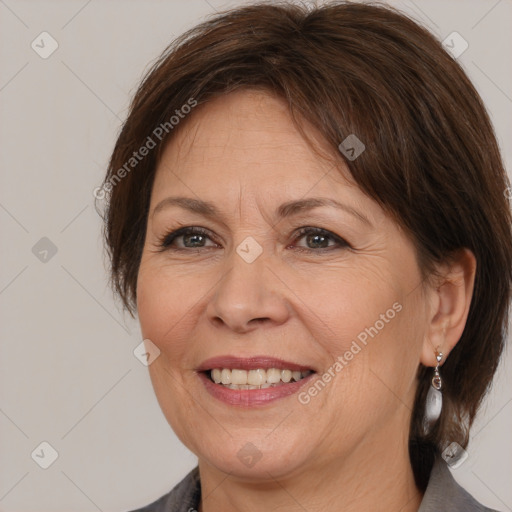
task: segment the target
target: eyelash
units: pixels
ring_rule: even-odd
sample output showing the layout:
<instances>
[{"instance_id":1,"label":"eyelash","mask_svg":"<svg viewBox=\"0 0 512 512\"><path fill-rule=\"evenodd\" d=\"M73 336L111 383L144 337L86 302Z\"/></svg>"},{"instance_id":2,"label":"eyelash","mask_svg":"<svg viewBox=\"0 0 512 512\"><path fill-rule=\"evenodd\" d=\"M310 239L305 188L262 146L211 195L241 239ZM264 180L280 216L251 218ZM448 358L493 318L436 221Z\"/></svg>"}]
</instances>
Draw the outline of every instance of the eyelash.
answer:
<instances>
[{"instance_id":1,"label":"eyelash","mask_svg":"<svg viewBox=\"0 0 512 512\"><path fill-rule=\"evenodd\" d=\"M171 245L178 237L189 235L201 235L206 237L215 242L210 235L209 231L203 228L197 227L184 227L172 232L166 234L158 239L158 246L162 252L167 250L180 251L196 251L209 247L185 248L173 248ZM321 235L325 237L329 237L337 243L338 247L334 246L325 248L313 249L302 247L295 248L300 252L317 253L324 253L332 250L338 248L352 249L351 245L343 239L331 232L321 228L311 227L303 227L298 230L293 237L295 242L299 239L309 234L316 235Z\"/></svg>"}]
</instances>

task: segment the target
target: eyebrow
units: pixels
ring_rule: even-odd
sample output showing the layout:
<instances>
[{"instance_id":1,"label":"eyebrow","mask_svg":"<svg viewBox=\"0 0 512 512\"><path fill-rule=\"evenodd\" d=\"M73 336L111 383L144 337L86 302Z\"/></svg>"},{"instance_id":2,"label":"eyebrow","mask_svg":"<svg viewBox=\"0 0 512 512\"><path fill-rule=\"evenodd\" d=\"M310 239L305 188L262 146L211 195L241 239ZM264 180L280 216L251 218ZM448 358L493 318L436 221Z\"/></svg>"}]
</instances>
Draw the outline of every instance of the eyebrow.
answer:
<instances>
[{"instance_id":1,"label":"eyebrow","mask_svg":"<svg viewBox=\"0 0 512 512\"><path fill-rule=\"evenodd\" d=\"M307 198L284 203L277 208L276 212L278 219L283 219L289 217L320 207L330 206L345 211L372 228L372 225L368 218L362 213L350 206L329 198ZM177 206L189 211L209 218L222 217L221 213L213 203L199 199L184 197L174 197L168 197L159 202L154 209L152 215L153 216L162 210L172 206Z\"/></svg>"}]
</instances>

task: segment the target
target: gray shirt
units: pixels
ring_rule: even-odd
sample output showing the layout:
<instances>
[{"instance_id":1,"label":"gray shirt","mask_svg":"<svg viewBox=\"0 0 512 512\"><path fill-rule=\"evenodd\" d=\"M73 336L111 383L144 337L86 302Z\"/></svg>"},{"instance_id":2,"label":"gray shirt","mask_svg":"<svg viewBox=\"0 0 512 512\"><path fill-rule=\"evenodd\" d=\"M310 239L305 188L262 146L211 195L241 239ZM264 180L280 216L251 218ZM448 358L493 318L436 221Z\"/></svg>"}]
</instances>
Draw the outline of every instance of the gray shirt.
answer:
<instances>
[{"instance_id":1,"label":"gray shirt","mask_svg":"<svg viewBox=\"0 0 512 512\"><path fill-rule=\"evenodd\" d=\"M437 458L432 469L427 488L420 506L417 512L497 512L480 504L456 482L443 459ZM198 510L201 496L199 473L197 466L179 483L167 494L151 504L131 512L194 512Z\"/></svg>"}]
</instances>

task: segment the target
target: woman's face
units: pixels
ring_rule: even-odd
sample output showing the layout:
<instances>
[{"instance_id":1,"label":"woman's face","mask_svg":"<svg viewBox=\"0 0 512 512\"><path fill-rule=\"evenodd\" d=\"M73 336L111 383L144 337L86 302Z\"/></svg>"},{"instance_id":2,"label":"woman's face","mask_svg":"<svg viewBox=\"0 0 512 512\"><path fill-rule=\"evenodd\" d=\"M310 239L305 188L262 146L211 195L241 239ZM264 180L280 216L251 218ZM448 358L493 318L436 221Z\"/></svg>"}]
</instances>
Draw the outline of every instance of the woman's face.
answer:
<instances>
[{"instance_id":1,"label":"woman's face","mask_svg":"<svg viewBox=\"0 0 512 512\"><path fill-rule=\"evenodd\" d=\"M407 445L409 420L416 387L415 377L426 333L428 309L412 242L389 216L352 182L339 154L322 160L299 135L283 102L259 91L233 92L196 109L165 149L156 173L137 288L139 316L143 335L162 351L149 368L154 389L165 416L180 439L205 463L243 478L284 477L344 462L365 464L383 450L405 450ZM225 370L212 375L216 380L248 382L256 389L231 388L210 379L213 369ZM184 227L203 231L181 232L174 238L168 234Z\"/></svg>"}]
</instances>

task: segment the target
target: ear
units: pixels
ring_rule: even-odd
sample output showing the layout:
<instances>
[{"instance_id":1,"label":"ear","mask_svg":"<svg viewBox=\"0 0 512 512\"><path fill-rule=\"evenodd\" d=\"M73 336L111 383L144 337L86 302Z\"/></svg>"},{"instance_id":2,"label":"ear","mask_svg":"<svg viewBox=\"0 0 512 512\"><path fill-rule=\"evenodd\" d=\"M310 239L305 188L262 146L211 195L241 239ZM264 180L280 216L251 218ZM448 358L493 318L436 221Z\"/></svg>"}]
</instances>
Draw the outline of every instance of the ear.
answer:
<instances>
[{"instance_id":1,"label":"ear","mask_svg":"<svg viewBox=\"0 0 512 512\"><path fill-rule=\"evenodd\" d=\"M430 308L426 309L428 313L428 323L426 335L424 340L420 360L423 365L432 367L436 365L436 349L443 353L442 365L461 337L465 327L472 297L476 270L476 259L473 253L468 249L462 249L455 252L449 262L439 265L437 269L439 276L435 285L428 290Z\"/></svg>"}]
</instances>

